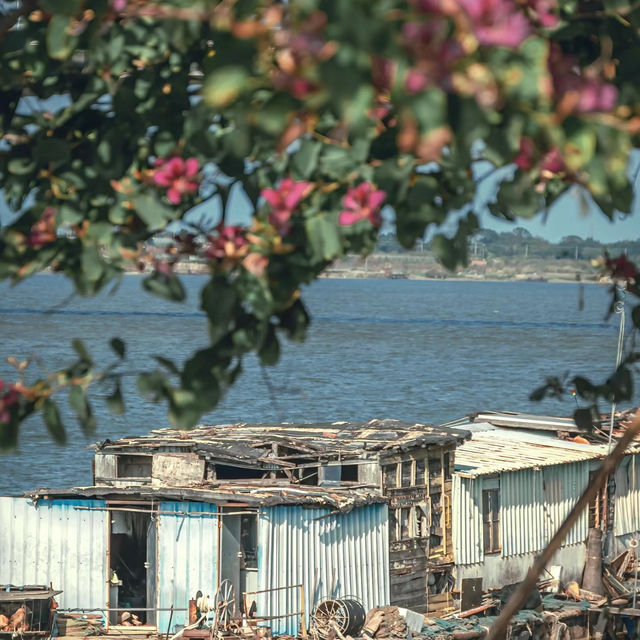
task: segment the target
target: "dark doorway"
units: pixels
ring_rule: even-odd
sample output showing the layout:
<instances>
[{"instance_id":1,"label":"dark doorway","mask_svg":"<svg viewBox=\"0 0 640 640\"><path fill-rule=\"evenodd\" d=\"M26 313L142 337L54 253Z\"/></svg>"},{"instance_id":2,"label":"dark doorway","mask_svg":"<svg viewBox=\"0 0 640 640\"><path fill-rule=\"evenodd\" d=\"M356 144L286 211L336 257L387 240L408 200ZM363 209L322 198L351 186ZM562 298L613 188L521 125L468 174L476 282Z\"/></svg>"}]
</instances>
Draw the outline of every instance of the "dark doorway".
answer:
<instances>
[{"instance_id":1,"label":"dark doorway","mask_svg":"<svg viewBox=\"0 0 640 640\"><path fill-rule=\"evenodd\" d=\"M155 624L155 611L146 610L155 607L156 545L156 532L155 521L150 513L141 507L137 506L128 511L126 507L117 507L110 511L110 609L122 609L122 611L112 611L109 617L111 624L123 624L127 626L137 626L141 624Z\"/></svg>"}]
</instances>

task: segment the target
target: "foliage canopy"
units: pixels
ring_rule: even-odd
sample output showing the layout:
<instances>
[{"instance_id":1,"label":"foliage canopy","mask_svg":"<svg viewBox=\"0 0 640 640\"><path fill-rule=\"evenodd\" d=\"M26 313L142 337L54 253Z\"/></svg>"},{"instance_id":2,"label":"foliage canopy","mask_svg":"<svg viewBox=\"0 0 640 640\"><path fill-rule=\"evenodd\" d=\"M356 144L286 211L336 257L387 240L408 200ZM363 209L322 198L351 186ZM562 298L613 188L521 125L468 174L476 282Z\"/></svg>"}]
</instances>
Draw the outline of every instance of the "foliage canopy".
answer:
<instances>
[{"instance_id":1,"label":"foliage canopy","mask_svg":"<svg viewBox=\"0 0 640 640\"><path fill-rule=\"evenodd\" d=\"M138 376L139 391L152 400L168 402L170 422L188 428L214 406L241 370L244 355L254 350L266 365L278 361L280 337L303 340L310 319L300 296L300 286L315 279L331 261L347 252L366 253L374 247L384 205L394 209L398 240L408 248L429 229L435 232L432 245L439 260L449 269L466 260L467 236L478 231L476 192L480 165L505 176L490 212L508 220L533 216L572 188L608 215L630 211L633 193L628 170L628 156L640 139L640 89L638 82L640 7L615 0L339 0L297 0L288 4L265 0L23 0L5 5L0 20L0 183L10 207L24 212L0 234L0 277L16 282L46 268L68 275L81 295L91 296L145 259L145 243L160 231L179 224L169 259L157 261L143 285L157 295L180 301L185 292L172 267L180 257L197 255L209 262L210 278L201 293L201 307L209 322L209 345L181 364L159 357L157 369ZM65 389L83 427L91 428L94 421L86 390L94 380L110 386L109 406L123 411L118 365L99 369L81 342L75 341L76 360L66 369L28 383L20 362L17 384L0 383L0 441L13 444L23 418L40 409L53 437L65 439L53 392ZM248 228L227 223L230 191L241 187L254 209ZM221 204L222 220L206 225L184 216L204 200ZM590 397L623 397L630 392L626 382L578 388ZM635 268L609 261L608 267L638 295ZM126 345L116 338L111 345L119 359L126 359ZM63 96L66 106L55 110L46 107L51 96ZM441 232L454 218L455 234Z\"/></svg>"}]
</instances>

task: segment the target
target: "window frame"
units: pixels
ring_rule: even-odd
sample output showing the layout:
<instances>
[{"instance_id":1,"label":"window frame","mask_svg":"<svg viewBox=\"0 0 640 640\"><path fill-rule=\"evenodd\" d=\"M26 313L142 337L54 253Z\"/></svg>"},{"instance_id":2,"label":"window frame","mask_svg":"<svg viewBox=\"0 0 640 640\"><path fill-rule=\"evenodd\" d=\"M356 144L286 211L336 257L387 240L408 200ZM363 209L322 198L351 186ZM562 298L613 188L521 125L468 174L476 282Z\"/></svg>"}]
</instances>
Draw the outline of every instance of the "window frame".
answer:
<instances>
[{"instance_id":1,"label":"window frame","mask_svg":"<svg viewBox=\"0 0 640 640\"><path fill-rule=\"evenodd\" d=\"M482 490L482 520L483 550L484 554L493 554L501 552L500 526L500 516L501 509L499 488L493 487Z\"/></svg>"}]
</instances>

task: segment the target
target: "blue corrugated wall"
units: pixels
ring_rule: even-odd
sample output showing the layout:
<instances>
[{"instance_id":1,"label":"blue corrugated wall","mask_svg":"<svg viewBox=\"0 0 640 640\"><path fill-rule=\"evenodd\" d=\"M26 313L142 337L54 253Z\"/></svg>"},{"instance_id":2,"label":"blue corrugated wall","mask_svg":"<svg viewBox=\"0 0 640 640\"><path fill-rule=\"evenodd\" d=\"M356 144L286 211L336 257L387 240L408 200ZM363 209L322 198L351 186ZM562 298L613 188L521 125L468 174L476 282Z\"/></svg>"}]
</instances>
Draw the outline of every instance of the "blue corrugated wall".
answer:
<instances>
[{"instance_id":1,"label":"blue corrugated wall","mask_svg":"<svg viewBox=\"0 0 640 640\"><path fill-rule=\"evenodd\" d=\"M65 609L86 608L105 608L107 592L107 511L100 509L106 502L98 500L70 499L40 500L37 506L25 498L1 497L0 502L0 584L52 584L54 588L64 590L57 598L60 607ZM80 509L75 507L99 508L98 510Z\"/></svg>"},{"instance_id":2,"label":"blue corrugated wall","mask_svg":"<svg viewBox=\"0 0 640 640\"><path fill-rule=\"evenodd\" d=\"M389 604L388 508L386 504L372 504L354 509L350 513L331 515L329 509L309 509L299 506L279 506L260 509L258 525L258 589L262 590L304 584L306 623L308 627L310 613L316 603L325 597L358 596L362 601L367 612L371 607ZM300 611L300 593L298 588L261 594L258 600L258 616L277 616ZM274 635L297 635L300 622L300 616L278 618L269 622Z\"/></svg>"},{"instance_id":3,"label":"blue corrugated wall","mask_svg":"<svg viewBox=\"0 0 640 640\"><path fill-rule=\"evenodd\" d=\"M157 605L159 609L173 607L180 608L187 608L189 599L194 597L199 589L213 597L216 589L218 541L218 518L214 515L197 515L201 514L216 514L218 508L213 504L188 502L161 502L157 523L157 553L158 557L157 588ZM157 622L159 632L166 633L170 615L170 611L159 611ZM172 630L177 625L185 625L189 616L186 611L174 612L171 624Z\"/></svg>"}]
</instances>

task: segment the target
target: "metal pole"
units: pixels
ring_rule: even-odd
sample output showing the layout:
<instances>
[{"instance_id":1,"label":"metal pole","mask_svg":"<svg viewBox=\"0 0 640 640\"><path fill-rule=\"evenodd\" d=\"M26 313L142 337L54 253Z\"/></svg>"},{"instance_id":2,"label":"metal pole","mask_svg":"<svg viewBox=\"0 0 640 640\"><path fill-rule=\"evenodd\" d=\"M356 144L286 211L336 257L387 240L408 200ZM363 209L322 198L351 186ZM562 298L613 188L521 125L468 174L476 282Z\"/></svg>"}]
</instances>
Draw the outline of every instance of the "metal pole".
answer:
<instances>
[{"instance_id":1,"label":"metal pole","mask_svg":"<svg viewBox=\"0 0 640 640\"><path fill-rule=\"evenodd\" d=\"M616 371L618 368L622 359L622 355L625 327L625 288L620 285L616 285L616 297L617 299L614 305L614 313L620 316L619 332L616 357ZM611 453L612 438L612 434L614 423L614 416L616 407L616 403L614 399L611 406L610 427L608 439L608 453Z\"/></svg>"},{"instance_id":2,"label":"metal pole","mask_svg":"<svg viewBox=\"0 0 640 640\"><path fill-rule=\"evenodd\" d=\"M168 640L170 632L173 614L174 609L173 604L171 607L169 619L168 628L167 626L166 640Z\"/></svg>"},{"instance_id":3,"label":"metal pole","mask_svg":"<svg viewBox=\"0 0 640 640\"><path fill-rule=\"evenodd\" d=\"M634 554L635 574L634 581L633 604L633 609L636 609L637 592L638 586L638 568L637 547L637 543L635 548L634 546Z\"/></svg>"}]
</instances>

